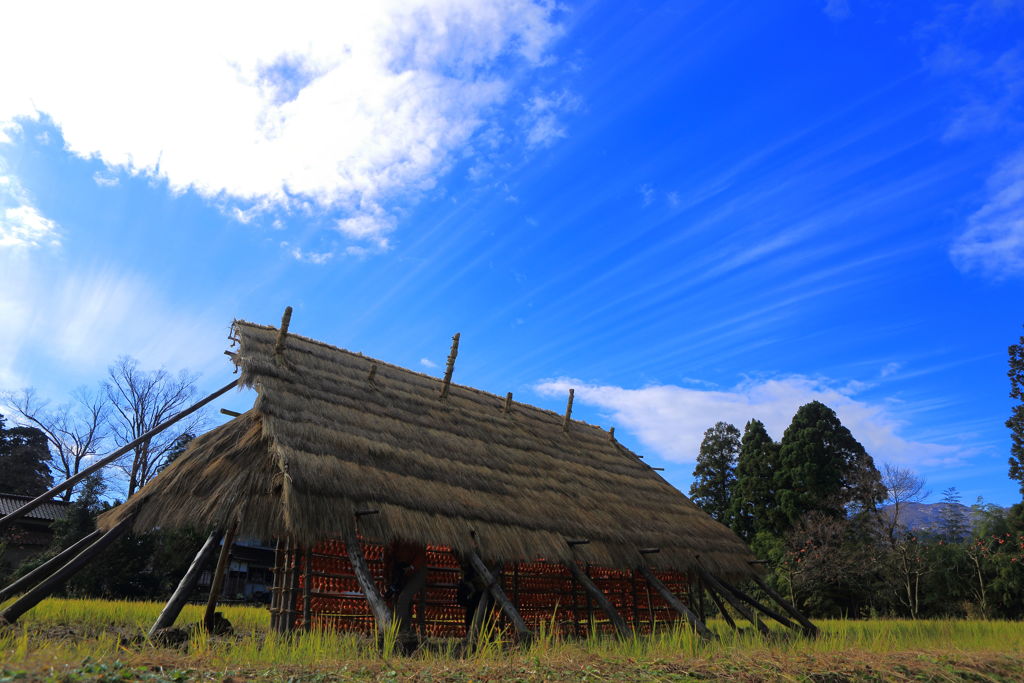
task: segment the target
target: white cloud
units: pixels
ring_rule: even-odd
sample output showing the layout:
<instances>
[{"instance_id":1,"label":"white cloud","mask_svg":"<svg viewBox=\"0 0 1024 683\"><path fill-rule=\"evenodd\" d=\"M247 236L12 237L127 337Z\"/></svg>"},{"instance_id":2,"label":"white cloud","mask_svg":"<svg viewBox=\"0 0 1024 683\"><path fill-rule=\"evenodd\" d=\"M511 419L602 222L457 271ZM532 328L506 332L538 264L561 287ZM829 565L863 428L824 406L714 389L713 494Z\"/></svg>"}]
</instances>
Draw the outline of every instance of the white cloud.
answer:
<instances>
[{"instance_id":1,"label":"white cloud","mask_svg":"<svg viewBox=\"0 0 1024 683\"><path fill-rule=\"evenodd\" d=\"M880 377L885 378L891 376L903 368L903 364L899 362L889 362L881 369L880 373Z\"/></svg>"},{"instance_id":2,"label":"white cloud","mask_svg":"<svg viewBox=\"0 0 1024 683\"><path fill-rule=\"evenodd\" d=\"M60 367L66 375L97 378L118 355L126 353L138 358L146 367L188 368L200 372L223 372L226 368L218 350L226 347L227 324L230 314L223 311L184 310L162 297L147 280L139 275L110 268L82 270L63 267L49 268L37 259L21 258L13 252L0 252L0 269L10 277L0 291L0 313L4 322L0 336L0 385L13 389L37 373L34 368Z\"/></svg>"},{"instance_id":3,"label":"white cloud","mask_svg":"<svg viewBox=\"0 0 1024 683\"><path fill-rule=\"evenodd\" d=\"M421 365L427 368L436 368L438 365L429 359L424 357L419 360Z\"/></svg>"},{"instance_id":4,"label":"white cloud","mask_svg":"<svg viewBox=\"0 0 1024 683\"><path fill-rule=\"evenodd\" d=\"M5 172L5 165L0 158L0 249L9 248L36 248L46 246L56 247L61 245L58 226L54 221L42 215L33 204L16 177Z\"/></svg>"},{"instance_id":5,"label":"white cloud","mask_svg":"<svg viewBox=\"0 0 1024 683\"><path fill-rule=\"evenodd\" d=\"M639 191L642 199L642 206L646 208L654 202L655 196L655 191L651 185L647 184L640 185Z\"/></svg>"},{"instance_id":6,"label":"white cloud","mask_svg":"<svg viewBox=\"0 0 1024 683\"><path fill-rule=\"evenodd\" d=\"M555 4L528 0L442 0L434 1L378 0L364 3L289 2L286 10L274 3L178 3L160 10L147 3L18 3L4 9L4 40L0 42L0 63L20 66L0 71L0 131L9 130L18 118L46 115L59 127L68 150L85 158L98 158L117 171L161 177L175 192L191 188L207 196L276 208L306 202L350 215L338 227L349 237L387 247L382 236L395 226L386 209L388 202L432 187L458 150L468 145L498 107L507 104L518 71L545 66L547 50L561 30L554 19ZM533 134L538 143L556 134L551 129Z\"/></svg>"},{"instance_id":7,"label":"white cloud","mask_svg":"<svg viewBox=\"0 0 1024 683\"><path fill-rule=\"evenodd\" d=\"M839 21L847 19L851 13L848 0L826 0L823 11L828 17L834 21Z\"/></svg>"},{"instance_id":8,"label":"white cloud","mask_svg":"<svg viewBox=\"0 0 1024 683\"><path fill-rule=\"evenodd\" d=\"M989 194L987 202L967 220L967 228L952 245L950 254L956 267L966 272L977 272L996 279L1001 279L1024 274L1024 150L1004 162L989 180Z\"/></svg>"},{"instance_id":9,"label":"white cloud","mask_svg":"<svg viewBox=\"0 0 1024 683\"><path fill-rule=\"evenodd\" d=\"M535 148L549 147L562 138L566 137L567 133L564 125L560 119L563 114L577 110L581 103L577 96L564 90L559 92L538 94L529 99L525 106L525 112L521 122L526 130L526 142L528 147Z\"/></svg>"},{"instance_id":10,"label":"white cloud","mask_svg":"<svg viewBox=\"0 0 1024 683\"><path fill-rule=\"evenodd\" d=\"M564 396L569 388L575 388L575 400L608 411L614 424L629 430L647 447L668 461L684 463L694 462L705 430L718 421L730 422L741 429L750 418L761 420L775 440L780 438L799 407L816 399L834 409L843 423L877 461L911 464L929 464L958 461L963 455L962 450L952 446L911 441L898 434L904 423L891 414L889 407L856 399L855 395L865 387L857 382L838 387L830 382L798 376L744 382L728 390L701 389L671 385L658 385L635 389L589 384L578 379L562 378L539 382L534 388L544 396Z\"/></svg>"},{"instance_id":11,"label":"white cloud","mask_svg":"<svg viewBox=\"0 0 1024 683\"><path fill-rule=\"evenodd\" d=\"M107 176L100 172L96 172L93 176L93 179L96 184L103 187L114 187L119 185L119 178L115 176Z\"/></svg>"}]
</instances>

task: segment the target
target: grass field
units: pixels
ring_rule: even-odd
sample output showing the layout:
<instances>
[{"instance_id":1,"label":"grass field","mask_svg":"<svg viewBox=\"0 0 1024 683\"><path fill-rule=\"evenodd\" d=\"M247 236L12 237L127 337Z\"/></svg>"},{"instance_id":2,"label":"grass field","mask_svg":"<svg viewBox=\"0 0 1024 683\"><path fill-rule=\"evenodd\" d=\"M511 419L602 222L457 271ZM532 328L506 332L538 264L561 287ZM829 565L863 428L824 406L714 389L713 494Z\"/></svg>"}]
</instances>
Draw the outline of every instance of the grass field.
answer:
<instances>
[{"instance_id":1,"label":"grass field","mask_svg":"<svg viewBox=\"0 0 1024 683\"><path fill-rule=\"evenodd\" d=\"M210 637L198 632L182 647L158 647L140 636L162 607L158 603L55 599L44 601L14 626L0 630L0 683L11 680L116 681L140 679L156 681L209 680L386 680L413 678L421 680L751 680L937 680L1024 681L1024 624L1012 622L939 620L821 621L822 636L814 641L776 631L769 639L747 630L739 635L716 623L712 626L722 637L718 643L702 643L686 629L671 629L625 641L609 639L563 640L543 634L529 647L515 648L492 637L470 657L457 656L454 644L439 645L409 657L382 654L372 641L356 636L314 631L283 636L269 633L266 609L228 606L222 609L237 631L233 636ZM189 605L179 620L179 625L198 622L201 608Z\"/></svg>"}]
</instances>

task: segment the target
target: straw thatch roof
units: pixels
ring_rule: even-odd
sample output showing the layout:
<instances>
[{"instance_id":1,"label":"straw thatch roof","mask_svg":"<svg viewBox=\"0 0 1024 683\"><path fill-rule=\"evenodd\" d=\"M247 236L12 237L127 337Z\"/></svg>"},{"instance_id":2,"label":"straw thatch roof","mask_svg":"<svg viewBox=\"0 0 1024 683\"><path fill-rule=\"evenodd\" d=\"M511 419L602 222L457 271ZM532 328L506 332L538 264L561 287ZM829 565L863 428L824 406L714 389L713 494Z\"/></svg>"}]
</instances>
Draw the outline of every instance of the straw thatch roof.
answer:
<instances>
[{"instance_id":1,"label":"straw thatch roof","mask_svg":"<svg viewBox=\"0 0 1024 683\"><path fill-rule=\"evenodd\" d=\"M238 516L243 535L267 538L290 535L302 544L342 536L356 525L356 510L378 509L379 514L359 516L358 531L370 541L385 542L398 538L468 549L478 547L485 558L503 561L543 559L565 561L576 559L610 567L629 568L645 563L655 568L688 570L699 556L702 566L726 578L751 576L753 555L729 529L710 518L635 455L598 427L573 420L565 431L560 414L519 403L503 413L504 398L453 383L446 398L441 399L441 380L289 333L281 360L274 357L276 329L237 320L233 329L241 346L233 360L242 371L242 382L259 394L252 410L193 441L187 451L125 504L106 514L101 523L107 528L128 513L136 513L135 528L224 525ZM660 547L660 553L641 555L638 548ZM569 547L567 539L588 539L588 544Z\"/></svg>"}]
</instances>

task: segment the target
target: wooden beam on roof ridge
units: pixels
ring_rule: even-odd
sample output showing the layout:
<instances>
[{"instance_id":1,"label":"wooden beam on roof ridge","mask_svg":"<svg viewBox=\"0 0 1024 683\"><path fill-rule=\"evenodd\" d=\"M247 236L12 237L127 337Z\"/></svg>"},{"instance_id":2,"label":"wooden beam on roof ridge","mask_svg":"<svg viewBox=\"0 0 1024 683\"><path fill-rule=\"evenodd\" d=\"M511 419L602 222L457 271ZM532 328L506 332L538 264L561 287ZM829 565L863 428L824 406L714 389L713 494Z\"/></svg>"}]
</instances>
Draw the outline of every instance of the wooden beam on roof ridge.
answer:
<instances>
[{"instance_id":1,"label":"wooden beam on roof ridge","mask_svg":"<svg viewBox=\"0 0 1024 683\"><path fill-rule=\"evenodd\" d=\"M574 389L570 388L568 392L568 398L565 413L562 424L562 430L567 432L571 421L571 417L574 399Z\"/></svg>"},{"instance_id":2,"label":"wooden beam on roof ridge","mask_svg":"<svg viewBox=\"0 0 1024 683\"><path fill-rule=\"evenodd\" d=\"M293 310L291 306L287 306L283 314L281 324L276 338L274 350L275 360L279 363L283 362L283 353L289 328Z\"/></svg>"},{"instance_id":3,"label":"wooden beam on roof ridge","mask_svg":"<svg viewBox=\"0 0 1024 683\"><path fill-rule=\"evenodd\" d=\"M457 332L453 335L451 349L446 363L446 367L440 396L443 400L448 396L456 359L458 354L459 343L461 334Z\"/></svg>"}]
</instances>

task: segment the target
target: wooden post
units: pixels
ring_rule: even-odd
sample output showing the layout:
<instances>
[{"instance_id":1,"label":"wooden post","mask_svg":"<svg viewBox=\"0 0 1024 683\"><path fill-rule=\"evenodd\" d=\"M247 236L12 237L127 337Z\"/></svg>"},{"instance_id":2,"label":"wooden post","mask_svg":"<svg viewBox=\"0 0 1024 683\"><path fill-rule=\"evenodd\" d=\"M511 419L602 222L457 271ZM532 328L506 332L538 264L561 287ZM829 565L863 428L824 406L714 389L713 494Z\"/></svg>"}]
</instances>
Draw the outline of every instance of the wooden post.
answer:
<instances>
[{"instance_id":1,"label":"wooden post","mask_svg":"<svg viewBox=\"0 0 1024 683\"><path fill-rule=\"evenodd\" d=\"M129 527L133 519L129 518L121 521L76 555L69 561L34 587L5 609L0 615L0 624L13 624L21 616L60 587L67 580L79 571L90 561L123 534Z\"/></svg>"},{"instance_id":2,"label":"wooden post","mask_svg":"<svg viewBox=\"0 0 1024 683\"><path fill-rule=\"evenodd\" d=\"M733 593L740 599L746 602L766 615L786 627L795 630L801 630L801 627L782 615L763 604L740 589L720 579L720 583Z\"/></svg>"},{"instance_id":3,"label":"wooden post","mask_svg":"<svg viewBox=\"0 0 1024 683\"><path fill-rule=\"evenodd\" d=\"M573 580L572 585L572 611L574 631L577 637L582 638L583 634L581 620L579 613L577 582ZM588 629L590 628L589 619L588 617Z\"/></svg>"},{"instance_id":4,"label":"wooden post","mask_svg":"<svg viewBox=\"0 0 1024 683\"><path fill-rule=\"evenodd\" d=\"M712 575L703 568L698 565L697 570L707 585L722 596L741 616L752 624L764 635L768 634L768 628L753 615L732 592Z\"/></svg>"},{"instance_id":5,"label":"wooden post","mask_svg":"<svg viewBox=\"0 0 1024 683\"><path fill-rule=\"evenodd\" d=\"M275 361L279 363L283 361L283 353L293 310L291 306L287 306L284 312L279 330L276 338L274 351Z\"/></svg>"},{"instance_id":6,"label":"wooden post","mask_svg":"<svg viewBox=\"0 0 1024 683\"><path fill-rule=\"evenodd\" d=\"M204 616L203 625L208 632L212 632L214 627L216 606L223 584L224 576L228 566L231 548L238 525L237 520L230 528L224 538L213 577Z\"/></svg>"},{"instance_id":7,"label":"wooden post","mask_svg":"<svg viewBox=\"0 0 1024 683\"><path fill-rule=\"evenodd\" d=\"M296 607L296 603L298 584L298 559L299 545L292 540L289 544L288 559L288 584L286 596L287 604L285 612L285 631L291 631L295 629Z\"/></svg>"},{"instance_id":8,"label":"wooden post","mask_svg":"<svg viewBox=\"0 0 1024 683\"><path fill-rule=\"evenodd\" d=\"M16 580L0 591L0 604L23 589L34 585L35 581L47 575L51 570L62 565L84 548L92 543L103 534L102 530L97 529L75 543L32 571Z\"/></svg>"},{"instance_id":9,"label":"wooden post","mask_svg":"<svg viewBox=\"0 0 1024 683\"><path fill-rule=\"evenodd\" d=\"M531 640L533 635L515 606L511 603L493 575L479 556L475 551L469 551L468 556L477 573L484 581L495 600L512 623L518 635L525 640Z\"/></svg>"},{"instance_id":10,"label":"wooden post","mask_svg":"<svg viewBox=\"0 0 1024 683\"><path fill-rule=\"evenodd\" d=\"M709 587L705 586L705 589L718 609L720 613L731 629L739 630L738 626L730 615L722 601L716 593Z\"/></svg>"},{"instance_id":11,"label":"wooden post","mask_svg":"<svg viewBox=\"0 0 1024 683\"><path fill-rule=\"evenodd\" d=\"M645 583L644 585L648 616L650 628L650 633L654 634L656 626L656 619L650 592L650 585Z\"/></svg>"},{"instance_id":12,"label":"wooden post","mask_svg":"<svg viewBox=\"0 0 1024 683\"><path fill-rule=\"evenodd\" d=\"M442 399L447 398L458 352L460 337L460 333L456 333L453 337L450 353L447 360L441 393L440 395Z\"/></svg>"},{"instance_id":13,"label":"wooden post","mask_svg":"<svg viewBox=\"0 0 1024 683\"><path fill-rule=\"evenodd\" d=\"M562 427L563 431L567 431L570 424L574 398L574 389L570 388L569 390L567 404L563 420Z\"/></svg>"},{"instance_id":14,"label":"wooden post","mask_svg":"<svg viewBox=\"0 0 1024 683\"><path fill-rule=\"evenodd\" d=\"M306 546L303 557L303 629L308 632L311 628L311 619L310 615L311 603L311 548Z\"/></svg>"},{"instance_id":15,"label":"wooden post","mask_svg":"<svg viewBox=\"0 0 1024 683\"><path fill-rule=\"evenodd\" d=\"M632 608L632 626L634 631L640 632L639 625L640 621L638 600L639 598L636 585L637 583L637 573L634 571L631 575L630 588L631 586Z\"/></svg>"},{"instance_id":16,"label":"wooden post","mask_svg":"<svg viewBox=\"0 0 1024 683\"><path fill-rule=\"evenodd\" d=\"M172 425L203 407L236 386L240 380L236 379L200 401L163 422L128 444L84 469L77 474L23 505L0 520L0 529L4 528L14 521L22 517L56 495L70 488L105 466L113 462L138 445L149 440Z\"/></svg>"},{"instance_id":17,"label":"wooden post","mask_svg":"<svg viewBox=\"0 0 1024 683\"><path fill-rule=\"evenodd\" d=\"M366 597L375 621L378 634L383 637L390 626L392 615L386 603L380 594L366 563L361 545L354 531L348 533L345 538L346 551L353 568L358 584Z\"/></svg>"},{"instance_id":18,"label":"wooden post","mask_svg":"<svg viewBox=\"0 0 1024 683\"><path fill-rule=\"evenodd\" d=\"M147 634L151 639L158 630L171 627L183 608L198 582L199 576L203 568L207 563L224 533L220 530L215 530L209 536L194 558L191 564L158 617L149 630Z\"/></svg>"},{"instance_id":19,"label":"wooden post","mask_svg":"<svg viewBox=\"0 0 1024 683\"><path fill-rule=\"evenodd\" d=\"M584 588L587 593L594 599L609 618L621 638L627 639L631 637L631 633L625 622L617 612L614 607L605 595L599 590L586 573L581 570L575 562L571 562L566 565L570 570L575 578Z\"/></svg>"},{"instance_id":20,"label":"wooden post","mask_svg":"<svg viewBox=\"0 0 1024 683\"><path fill-rule=\"evenodd\" d=\"M505 398L502 412L506 414L510 412L512 403L513 393L508 391Z\"/></svg>"},{"instance_id":21,"label":"wooden post","mask_svg":"<svg viewBox=\"0 0 1024 683\"><path fill-rule=\"evenodd\" d=\"M650 585L656 590L669 605L685 618L703 639L713 640L717 637L711 632L700 618L683 603L646 567L640 566L639 571Z\"/></svg>"},{"instance_id":22,"label":"wooden post","mask_svg":"<svg viewBox=\"0 0 1024 683\"><path fill-rule=\"evenodd\" d=\"M473 651L480 642L483 629L487 626L487 621L489 601L486 595L481 594L473 614L467 635L467 652Z\"/></svg>"},{"instance_id":23,"label":"wooden post","mask_svg":"<svg viewBox=\"0 0 1024 683\"><path fill-rule=\"evenodd\" d=\"M817 637L819 633L818 627L809 620L790 603L787 601L760 577L755 575L754 580L761 589L781 606L803 626L805 634L813 638Z\"/></svg>"},{"instance_id":24,"label":"wooden post","mask_svg":"<svg viewBox=\"0 0 1024 683\"><path fill-rule=\"evenodd\" d=\"M280 538L275 538L275 561L272 573L274 577L273 584L271 591L270 616L271 614L270 624L271 630L275 632L280 632L280 612L281 596L283 576L283 564L284 558Z\"/></svg>"}]
</instances>

